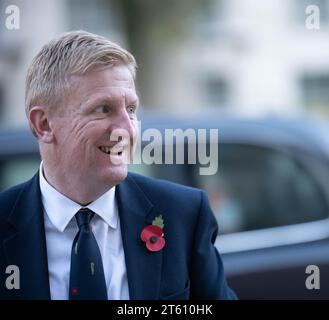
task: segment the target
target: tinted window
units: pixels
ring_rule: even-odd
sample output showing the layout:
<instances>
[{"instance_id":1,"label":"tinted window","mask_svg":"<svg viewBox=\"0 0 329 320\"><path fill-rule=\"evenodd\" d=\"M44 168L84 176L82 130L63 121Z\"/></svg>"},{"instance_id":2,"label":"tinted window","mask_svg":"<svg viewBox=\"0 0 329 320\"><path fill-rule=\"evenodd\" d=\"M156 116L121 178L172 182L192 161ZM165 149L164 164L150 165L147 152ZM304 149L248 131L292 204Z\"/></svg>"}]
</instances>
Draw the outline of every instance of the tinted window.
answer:
<instances>
[{"instance_id":1,"label":"tinted window","mask_svg":"<svg viewBox=\"0 0 329 320\"><path fill-rule=\"evenodd\" d=\"M285 152L267 148L243 145L223 145L220 150L220 165L218 173L213 176L197 176L200 186L207 190L216 216L219 222L221 233L250 230L280 226L317 220L327 217L328 207L324 191L316 177L316 173L322 170L322 174L328 175L327 169L321 162L315 162L304 154L300 154L297 158L288 151ZM320 170L316 170L315 166L321 166Z\"/></svg>"}]
</instances>

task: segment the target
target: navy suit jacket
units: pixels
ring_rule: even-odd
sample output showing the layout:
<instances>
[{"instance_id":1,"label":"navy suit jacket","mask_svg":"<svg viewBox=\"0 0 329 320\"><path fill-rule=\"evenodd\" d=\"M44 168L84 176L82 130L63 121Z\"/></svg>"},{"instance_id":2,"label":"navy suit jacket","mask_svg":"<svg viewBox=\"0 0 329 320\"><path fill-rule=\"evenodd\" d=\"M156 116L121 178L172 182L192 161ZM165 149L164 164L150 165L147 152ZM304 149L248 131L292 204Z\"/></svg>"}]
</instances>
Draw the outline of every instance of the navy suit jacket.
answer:
<instances>
[{"instance_id":1,"label":"navy suit jacket","mask_svg":"<svg viewBox=\"0 0 329 320\"><path fill-rule=\"evenodd\" d=\"M119 211L128 280L130 299L233 299L235 295L226 284L221 258L213 245L217 234L217 224L209 205L207 197L203 191L164 181L157 180L130 173L125 180L116 186L116 198ZM31 180L0 193L0 299L50 299L49 281L44 222L38 173ZM157 252L150 252L140 238L141 232L145 226L152 224L153 219L161 214L163 216L164 228L165 247ZM9 274L5 269L10 265L17 265L20 271L20 289L6 289L5 282Z\"/></svg>"}]
</instances>

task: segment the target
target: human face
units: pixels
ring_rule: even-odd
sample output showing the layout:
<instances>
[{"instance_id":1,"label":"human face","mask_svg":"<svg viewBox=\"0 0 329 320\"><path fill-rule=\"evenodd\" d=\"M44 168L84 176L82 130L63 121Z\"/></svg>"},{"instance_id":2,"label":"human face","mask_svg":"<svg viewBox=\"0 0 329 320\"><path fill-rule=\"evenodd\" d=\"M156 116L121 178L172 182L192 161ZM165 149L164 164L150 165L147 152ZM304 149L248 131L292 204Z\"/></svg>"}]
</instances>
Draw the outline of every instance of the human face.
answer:
<instances>
[{"instance_id":1,"label":"human face","mask_svg":"<svg viewBox=\"0 0 329 320\"><path fill-rule=\"evenodd\" d=\"M100 71L93 71L81 76L71 76L70 82L75 90L70 96L61 115L57 114L50 120L54 135L53 152L52 158L56 161L53 166L51 175L57 180L57 185L61 183L61 188L75 188L81 192L88 194L100 195L125 178L127 174L127 162L136 140L138 130L136 113L138 105L138 100L132 75L126 66L119 65ZM117 131L122 136L121 140L116 136ZM89 200L94 200L92 195ZM57 177L61 177L60 183ZM70 189L66 193L70 193Z\"/></svg>"}]
</instances>

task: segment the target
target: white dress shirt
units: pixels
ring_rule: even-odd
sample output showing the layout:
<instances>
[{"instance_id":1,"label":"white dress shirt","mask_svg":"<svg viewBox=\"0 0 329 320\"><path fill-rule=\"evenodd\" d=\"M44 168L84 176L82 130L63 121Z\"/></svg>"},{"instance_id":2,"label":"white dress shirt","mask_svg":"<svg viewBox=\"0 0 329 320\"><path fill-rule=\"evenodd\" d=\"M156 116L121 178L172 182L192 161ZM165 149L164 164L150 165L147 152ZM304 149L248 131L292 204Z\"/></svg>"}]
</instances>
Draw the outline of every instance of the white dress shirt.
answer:
<instances>
[{"instance_id":1,"label":"white dress shirt","mask_svg":"<svg viewBox=\"0 0 329 320\"><path fill-rule=\"evenodd\" d=\"M73 241L78 231L78 227L74 216L82 206L68 198L59 192L48 183L44 177L41 162L39 174L39 179L43 205L46 237L50 289L51 299L56 300L67 300L69 295L70 264L71 260L71 249ZM96 213L91 222L92 229L98 244L102 258L107 289L108 295L108 300L129 299L128 283L118 210L115 199L115 187L114 187L86 207Z\"/></svg>"}]
</instances>

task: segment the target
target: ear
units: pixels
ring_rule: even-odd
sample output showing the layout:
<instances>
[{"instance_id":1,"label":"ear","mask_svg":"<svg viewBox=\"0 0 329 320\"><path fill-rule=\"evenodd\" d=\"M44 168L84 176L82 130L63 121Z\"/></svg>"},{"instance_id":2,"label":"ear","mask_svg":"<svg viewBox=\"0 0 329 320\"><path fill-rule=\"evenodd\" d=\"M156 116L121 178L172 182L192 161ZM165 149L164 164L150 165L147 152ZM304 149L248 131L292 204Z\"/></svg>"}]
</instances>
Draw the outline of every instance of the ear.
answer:
<instances>
[{"instance_id":1,"label":"ear","mask_svg":"<svg viewBox=\"0 0 329 320\"><path fill-rule=\"evenodd\" d=\"M37 139L45 143L52 143L54 140L54 135L50 124L49 113L47 111L45 106L35 106L30 109L29 114L29 119L31 127Z\"/></svg>"}]
</instances>

